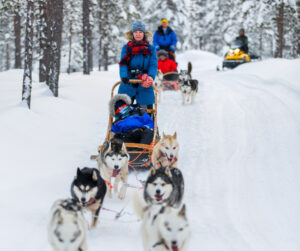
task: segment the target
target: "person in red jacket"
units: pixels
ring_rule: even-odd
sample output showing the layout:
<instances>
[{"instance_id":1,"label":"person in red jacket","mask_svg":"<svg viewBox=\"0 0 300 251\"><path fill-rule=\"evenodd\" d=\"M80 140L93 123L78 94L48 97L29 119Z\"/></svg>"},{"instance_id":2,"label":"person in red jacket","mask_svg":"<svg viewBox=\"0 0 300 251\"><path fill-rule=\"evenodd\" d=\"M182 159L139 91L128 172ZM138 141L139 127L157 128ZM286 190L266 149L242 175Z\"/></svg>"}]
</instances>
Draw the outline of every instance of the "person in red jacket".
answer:
<instances>
[{"instance_id":1,"label":"person in red jacket","mask_svg":"<svg viewBox=\"0 0 300 251\"><path fill-rule=\"evenodd\" d=\"M168 52L162 49L158 52L159 61L158 59L158 70L159 70L164 74L168 72L173 72L177 71L177 65L174 61L169 58L168 57Z\"/></svg>"}]
</instances>

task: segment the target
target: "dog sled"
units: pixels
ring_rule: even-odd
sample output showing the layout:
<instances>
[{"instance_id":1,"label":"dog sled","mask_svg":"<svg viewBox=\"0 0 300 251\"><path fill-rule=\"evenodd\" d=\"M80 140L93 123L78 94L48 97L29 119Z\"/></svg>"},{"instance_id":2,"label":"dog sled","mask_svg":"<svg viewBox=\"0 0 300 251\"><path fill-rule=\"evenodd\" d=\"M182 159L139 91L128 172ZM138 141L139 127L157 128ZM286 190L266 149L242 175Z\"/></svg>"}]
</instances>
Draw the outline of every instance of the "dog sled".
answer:
<instances>
[{"instance_id":1,"label":"dog sled","mask_svg":"<svg viewBox=\"0 0 300 251\"><path fill-rule=\"evenodd\" d=\"M179 76L178 72L168 72L163 75L163 90L178 90L178 84Z\"/></svg>"},{"instance_id":2,"label":"dog sled","mask_svg":"<svg viewBox=\"0 0 300 251\"><path fill-rule=\"evenodd\" d=\"M151 144L129 143L125 143L128 152L130 156L129 165L133 170L140 169L150 168L151 164L151 157L154 146L159 141L159 137L157 125L157 89L153 86L155 94L155 100L154 109L147 109L147 113L153 118L154 122L154 129L153 138ZM113 118L110 113L109 117L109 121L107 129L106 137L105 138L105 142L110 140L114 137L114 133L111 130L114 118ZM111 94L111 98L113 98L115 89L123 82L119 81L112 87ZM130 80L129 83L132 84L137 83L141 83L141 80ZM98 152L100 153L104 145L100 145L98 148Z\"/></svg>"}]
</instances>

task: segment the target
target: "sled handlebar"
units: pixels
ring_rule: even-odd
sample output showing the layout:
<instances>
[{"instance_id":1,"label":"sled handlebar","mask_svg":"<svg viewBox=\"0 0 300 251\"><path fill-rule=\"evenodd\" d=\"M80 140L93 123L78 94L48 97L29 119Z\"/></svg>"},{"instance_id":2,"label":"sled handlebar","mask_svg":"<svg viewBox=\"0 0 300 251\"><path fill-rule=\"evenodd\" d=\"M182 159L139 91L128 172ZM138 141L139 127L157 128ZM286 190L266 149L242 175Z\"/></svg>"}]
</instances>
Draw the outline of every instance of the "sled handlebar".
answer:
<instances>
[{"instance_id":1,"label":"sled handlebar","mask_svg":"<svg viewBox=\"0 0 300 251\"><path fill-rule=\"evenodd\" d=\"M140 83L143 81L139 79L132 79L128 81L130 82L128 83Z\"/></svg>"}]
</instances>

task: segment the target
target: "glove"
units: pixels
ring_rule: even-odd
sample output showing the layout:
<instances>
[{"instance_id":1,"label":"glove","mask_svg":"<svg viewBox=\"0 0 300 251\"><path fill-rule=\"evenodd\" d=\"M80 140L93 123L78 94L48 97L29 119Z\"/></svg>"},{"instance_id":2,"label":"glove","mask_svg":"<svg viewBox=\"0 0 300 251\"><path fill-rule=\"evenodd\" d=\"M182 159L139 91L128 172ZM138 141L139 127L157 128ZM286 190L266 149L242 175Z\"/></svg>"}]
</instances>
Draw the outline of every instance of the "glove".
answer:
<instances>
[{"instance_id":1,"label":"glove","mask_svg":"<svg viewBox=\"0 0 300 251\"><path fill-rule=\"evenodd\" d=\"M129 84L129 78L128 77L124 77L122 78L121 79L124 84Z\"/></svg>"},{"instance_id":2,"label":"glove","mask_svg":"<svg viewBox=\"0 0 300 251\"><path fill-rule=\"evenodd\" d=\"M170 50L174 52L175 51L175 47L176 46L172 45L170 46Z\"/></svg>"},{"instance_id":3,"label":"glove","mask_svg":"<svg viewBox=\"0 0 300 251\"><path fill-rule=\"evenodd\" d=\"M146 88L150 88L148 87L152 86L153 82L153 78L150 76L146 74L143 74L141 80L142 80L142 84L141 82L142 87Z\"/></svg>"},{"instance_id":4,"label":"glove","mask_svg":"<svg viewBox=\"0 0 300 251\"><path fill-rule=\"evenodd\" d=\"M160 46L158 45L156 46L155 47L155 48L157 51L160 50Z\"/></svg>"}]
</instances>

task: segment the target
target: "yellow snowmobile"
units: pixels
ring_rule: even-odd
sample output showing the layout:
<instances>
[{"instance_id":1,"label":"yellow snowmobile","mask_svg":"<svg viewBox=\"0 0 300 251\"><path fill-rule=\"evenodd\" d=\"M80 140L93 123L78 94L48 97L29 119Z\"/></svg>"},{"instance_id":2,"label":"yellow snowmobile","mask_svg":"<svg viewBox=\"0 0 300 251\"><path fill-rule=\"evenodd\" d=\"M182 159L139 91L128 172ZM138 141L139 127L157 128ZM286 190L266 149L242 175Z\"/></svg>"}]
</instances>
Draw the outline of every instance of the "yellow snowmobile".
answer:
<instances>
[{"instance_id":1,"label":"yellow snowmobile","mask_svg":"<svg viewBox=\"0 0 300 251\"><path fill-rule=\"evenodd\" d=\"M232 42L231 48L225 55L223 62L223 70L224 68L228 68L232 69L239 65L243 63L250 62L251 60L250 55L244 51L243 50L243 45L242 41L238 40L236 40Z\"/></svg>"}]
</instances>

